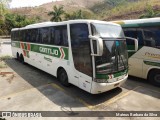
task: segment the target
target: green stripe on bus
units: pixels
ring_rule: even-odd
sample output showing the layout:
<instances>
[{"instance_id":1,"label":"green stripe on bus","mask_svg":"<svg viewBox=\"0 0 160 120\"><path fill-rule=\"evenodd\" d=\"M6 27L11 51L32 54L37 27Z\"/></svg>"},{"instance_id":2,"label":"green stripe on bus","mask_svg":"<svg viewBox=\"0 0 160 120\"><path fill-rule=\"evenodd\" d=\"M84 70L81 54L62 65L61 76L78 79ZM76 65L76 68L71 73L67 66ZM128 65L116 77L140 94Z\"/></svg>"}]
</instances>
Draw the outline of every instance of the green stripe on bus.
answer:
<instances>
[{"instance_id":1,"label":"green stripe on bus","mask_svg":"<svg viewBox=\"0 0 160 120\"><path fill-rule=\"evenodd\" d=\"M160 22L156 22L152 23L154 22L150 22L148 23L144 23L130 24L122 24L121 26L125 28L133 27L137 28L135 27L148 27L153 26L151 27L155 26L159 26L160 24Z\"/></svg>"},{"instance_id":2,"label":"green stripe on bus","mask_svg":"<svg viewBox=\"0 0 160 120\"><path fill-rule=\"evenodd\" d=\"M68 60L69 58L68 48L62 47L62 49L64 50L60 51L61 46L60 48L58 47L47 46L34 44L33 43L28 43L29 44L30 44L31 50L31 51L47 55L59 58ZM12 46L15 47L20 48L20 42L14 41L13 43L12 41ZM23 42L24 46L24 50L27 50L27 43L24 43ZM29 57L29 54L28 55Z\"/></svg>"},{"instance_id":3,"label":"green stripe on bus","mask_svg":"<svg viewBox=\"0 0 160 120\"><path fill-rule=\"evenodd\" d=\"M44 54L47 55L55 57L60 58L63 53L62 54L58 47L54 47L48 46L39 45L31 44L31 51ZM62 48L64 52L65 56L64 59L68 60L68 48Z\"/></svg>"},{"instance_id":4,"label":"green stripe on bus","mask_svg":"<svg viewBox=\"0 0 160 120\"><path fill-rule=\"evenodd\" d=\"M160 63L156 62L146 61L143 62L147 65L156 66L160 67Z\"/></svg>"},{"instance_id":5,"label":"green stripe on bus","mask_svg":"<svg viewBox=\"0 0 160 120\"><path fill-rule=\"evenodd\" d=\"M108 80L109 79L109 75L107 74L108 75L104 74L96 74L96 79L104 79ZM119 72L114 74L112 74L114 78L116 78L123 75L127 74L128 70L124 70L126 71Z\"/></svg>"}]
</instances>

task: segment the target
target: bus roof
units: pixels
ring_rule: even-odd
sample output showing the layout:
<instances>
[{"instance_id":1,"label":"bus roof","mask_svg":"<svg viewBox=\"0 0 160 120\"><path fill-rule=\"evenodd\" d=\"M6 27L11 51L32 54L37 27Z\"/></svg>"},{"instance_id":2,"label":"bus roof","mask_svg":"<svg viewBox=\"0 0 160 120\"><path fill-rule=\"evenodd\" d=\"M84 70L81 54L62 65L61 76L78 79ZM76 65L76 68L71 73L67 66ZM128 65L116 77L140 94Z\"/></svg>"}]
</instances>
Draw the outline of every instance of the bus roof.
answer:
<instances>
[{"instance_id":1,"label":"bus roof","mask_svg":"<svg viewBox=\"0 0 160 120\"><path fill-rule=\"evenodd\" d=\"M160 25L160 17L156 17L158 18L153 18L139 19L127 20L113 21L113 23L115 23L119 24L123 27L145 27L149 26L147 27L151 26L155 26Z\"/></svg>"},{"instance_id":2,"label":"bus roof","mask_svg":"<svg viewBox=\"0 0 160 120\"><path fill-rule=\"evenodd\" d=\"M78 20L72 20L60 22L45 22L33 24L31 24L21 28L15 28L11 30L14 31L21 29L19 30L30 29L34 28L47 27L52 26L63 25L75 23L91 23L91 22L104 24L108 24L120 26L118 24L110 22L103 21L97 20L91 20L82 19Z\"/></svg>"}]
</instances>

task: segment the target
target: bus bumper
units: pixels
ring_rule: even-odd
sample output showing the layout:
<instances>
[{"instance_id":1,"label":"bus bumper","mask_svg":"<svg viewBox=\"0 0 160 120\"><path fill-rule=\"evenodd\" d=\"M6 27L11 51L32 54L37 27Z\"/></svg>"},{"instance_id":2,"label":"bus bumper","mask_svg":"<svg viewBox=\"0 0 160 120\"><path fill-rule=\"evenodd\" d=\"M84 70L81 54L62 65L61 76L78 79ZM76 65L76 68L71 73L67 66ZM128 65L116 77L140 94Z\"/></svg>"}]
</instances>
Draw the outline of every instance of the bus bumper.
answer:
<instances>
[{"instance_id":1,"label":"bus bumper","mask_svg":"<svg viewBox=\"0 0 160 120\"><path fill-rule=\"evenodd\" d=\"M110 83L98 83L93 81L91 91L92 94L97 94L105 92L116 88L119 87L127 80L128 76L128 75L123 78L123 79L116 82Z\"/></svg>"}]
</instances>

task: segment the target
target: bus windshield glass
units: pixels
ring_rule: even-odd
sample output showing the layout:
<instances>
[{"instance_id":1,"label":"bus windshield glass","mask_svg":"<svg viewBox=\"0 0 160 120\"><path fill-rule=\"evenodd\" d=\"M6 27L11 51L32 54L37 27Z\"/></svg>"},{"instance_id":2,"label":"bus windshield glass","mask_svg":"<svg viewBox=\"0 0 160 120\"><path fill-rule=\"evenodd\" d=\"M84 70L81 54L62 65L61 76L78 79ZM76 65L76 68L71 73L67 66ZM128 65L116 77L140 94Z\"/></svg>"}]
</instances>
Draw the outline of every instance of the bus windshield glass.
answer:
<instances>
[{"instance_id":1,"label":"bus windshield glass","mask_svg":"<svg viewBox=\"0 0 160 120\"><path fill-rule=\"evenodd\" d=\"M120 26L107 24L106 25L102 24L93 24L92 27L92 34L95 36L100 36L103 40L103 55L101 56L96 56L95 58L96 70L97 74L110 74L125 70L128 68L128 56L126 42L122 28ZM94 47L95 50L95 45L93 45Z\"/></svg>"},{"instance_id":2,"label":"bus windshield glass","mask_svg":"<svg viewBox=\"0 0 160 120\"><path fill-rule=\"evenodd\" d=\"M105 24L93 23L92 26L92 30L95 36L96 35L97 35L104 38L124 38L124 33L121 27L121 26L110 24Z\"/></svg>"}]
</instances>

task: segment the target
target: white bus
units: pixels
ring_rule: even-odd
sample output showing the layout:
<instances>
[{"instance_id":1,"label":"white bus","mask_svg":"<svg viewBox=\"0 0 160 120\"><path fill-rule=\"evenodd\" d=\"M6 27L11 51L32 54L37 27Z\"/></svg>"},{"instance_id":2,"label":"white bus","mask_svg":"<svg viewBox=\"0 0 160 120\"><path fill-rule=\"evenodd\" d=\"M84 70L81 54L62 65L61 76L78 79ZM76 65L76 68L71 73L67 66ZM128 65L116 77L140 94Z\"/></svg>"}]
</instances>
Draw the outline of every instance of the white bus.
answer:
<instances>
[{"instance_id":1,"label":"white bus","mask_svg":"<svg viewBox=\"0 0 160 120\"><path fill-rule=\"evenodd\" d=\"M117 23L121 24L125 34L125 36L129 37L138 38L139 50L136 52L129 53L129 75L130 75L142 78L147 79L153 84L159 86L160 86L160 18L150 18L146 19L128 20L118 21L114 22ZM128 42L128 49L132 49L133 42Z\"/></svg>"},{"instance_id":2,"label":"white bus","mask_svg":"<svg viewBox=\"0 0 160 120\"><path fill-rule=\"evenodd\" d=\"M101 93L118 87L123 84L126 80L128 76L128 56L126 44L126 40L122 29L120 25L114 23L110 23L101 21L91 20L70 20L72 21L56 22L51 22L41 23L29 25L25 27L12 29L11 35L12 45L12 50L13 56L19 60L23 63L25 62L42 70L57 77L60 82L67 87L70 83L90 93L95 94Z\"/></svg>"}]
</instances>

